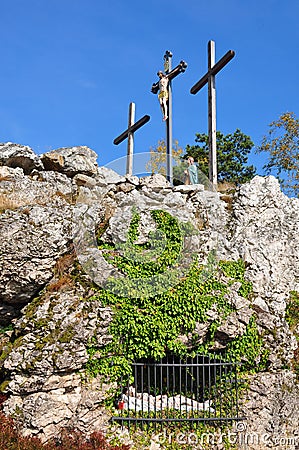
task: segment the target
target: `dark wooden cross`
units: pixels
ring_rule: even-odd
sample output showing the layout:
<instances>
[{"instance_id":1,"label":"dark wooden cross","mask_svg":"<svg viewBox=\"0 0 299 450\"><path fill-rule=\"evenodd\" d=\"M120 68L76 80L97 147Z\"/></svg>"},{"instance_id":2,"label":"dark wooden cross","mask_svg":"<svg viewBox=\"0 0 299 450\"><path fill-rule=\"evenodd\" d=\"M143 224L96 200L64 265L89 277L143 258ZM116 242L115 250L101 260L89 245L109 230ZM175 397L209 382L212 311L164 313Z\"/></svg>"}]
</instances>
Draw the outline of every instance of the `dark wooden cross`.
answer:
<instances>
[{"instance_id":1,"label":"dark wooden cross","mask_svg":"<svg viewBox=\"0 0 299 450\"><path fill-rule=\"evenodd\" d=\"M134 137L134 132L140 128L150 120L150 115L145 115L135 123L135 103L131 102L129 106L128 128L113 141L114 144L117 145L124 141L128 137L127 150L127 157L126 170L126 174L131 176L133 173L133 159Z\"/></svg>"},{"instance_id":2,"label":"dark wooden cross","mask_svg":"<svg viewBox=\"0 0 299 450\"><path fill-rule=\"evenodd\" d=\"M217 158L216 135L216 96L215 77L218 72L235 56L235 51L229 50L215 65L215 42L211 40L208 43L208 71L190 90L191 94L196 94L208 82L208 124L209 146L209 178L211 183L216 187L217 185Z\"/></svg>"},{"instance_id":3,"label":"dark wooden cross","mask_svg":"<svg viewBox=\"0 0 299 450\"><path fill-rule=\"evenodd\" d=\"M177 76L181 73L185 72L187 65L186 61L181 60L179 64L175 68L171 70L172 53L170 51L166 51L164 57L164 70L167 77L169 81L168 86L168 117L166 121L166 176L167 180L171 183L173 182L172 154L172 86L171 81ZM151 92L157 94L159 90L159 81L152 85Z\"/></svg>"}]
</instances>

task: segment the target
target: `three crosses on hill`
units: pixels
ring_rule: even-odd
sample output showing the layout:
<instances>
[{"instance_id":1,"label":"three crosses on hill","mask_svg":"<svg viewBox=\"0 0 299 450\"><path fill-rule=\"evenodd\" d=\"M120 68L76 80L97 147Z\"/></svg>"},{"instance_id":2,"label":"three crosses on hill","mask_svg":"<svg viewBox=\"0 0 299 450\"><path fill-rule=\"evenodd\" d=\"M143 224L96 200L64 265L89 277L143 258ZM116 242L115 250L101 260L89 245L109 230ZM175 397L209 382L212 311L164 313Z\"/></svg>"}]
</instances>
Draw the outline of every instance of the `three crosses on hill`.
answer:
<instances>
[{"instance_id":1,"label":"three crosses on hill","mask_svg":"<svg viewBox=\"0 0 299 450\"><path fill-rule=\"evenodd\" d=\"M208 124L209 146L209 180L216 188L217 184L217 164L216 141L216 96L215 77L218 72L227 65L230 60L235 56L235 51L229 50L215 65L215 41L208 41L208 70L204 76L190 89L191 94L195 94L208 83ZM164 68L165 74L161 71L158 72L159 81L153 84L151 91L156 94L158 93L158 97L164 121L166 122L166 170L167 178L171 183L173 178L172 169L172 156L171 152L172 144L172 90L171 81L179 74L185 72L187 65L183 60L171 71L171 63L172 53L167 51L164 56ZM129 120L128 129L114 140L114 144L118 144L128 137L127 164L127 174L132 175L133 142L134 132L150 120L149 116L142 117L138 122L134 123L135 109L135 104L131 102L129 110Z\"/></svg>"}]
</instances>

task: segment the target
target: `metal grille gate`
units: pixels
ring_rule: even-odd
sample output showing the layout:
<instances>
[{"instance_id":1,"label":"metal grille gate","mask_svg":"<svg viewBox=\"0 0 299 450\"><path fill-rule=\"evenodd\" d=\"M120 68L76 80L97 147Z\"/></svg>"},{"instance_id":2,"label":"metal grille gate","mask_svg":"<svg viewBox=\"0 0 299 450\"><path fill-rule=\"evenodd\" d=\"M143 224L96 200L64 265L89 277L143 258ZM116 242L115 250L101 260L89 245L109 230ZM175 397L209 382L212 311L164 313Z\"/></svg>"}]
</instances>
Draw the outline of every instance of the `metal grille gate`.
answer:
<instances>
[{"instance_id":1,"label":"metal grille gate","mask_svg":"<svg viewBox=\"0 0 299 450\"><path fill-rule=\"evenodd\" d=\"M118 398L116 402L116 413L112 419L128 427L139 424L143 428L145 424L152 423L156 424L168 422L188 422L193 425L199 422L204 423L222 423L243 420L238 414L238 393L237 364L215 355L211 356L197 355L193 358L189 357L185 360L172 356L167 356L159 361L143 360L132 364L134 381L130 383L129 379L122 381Z\"/></svg>"}]
</instances>

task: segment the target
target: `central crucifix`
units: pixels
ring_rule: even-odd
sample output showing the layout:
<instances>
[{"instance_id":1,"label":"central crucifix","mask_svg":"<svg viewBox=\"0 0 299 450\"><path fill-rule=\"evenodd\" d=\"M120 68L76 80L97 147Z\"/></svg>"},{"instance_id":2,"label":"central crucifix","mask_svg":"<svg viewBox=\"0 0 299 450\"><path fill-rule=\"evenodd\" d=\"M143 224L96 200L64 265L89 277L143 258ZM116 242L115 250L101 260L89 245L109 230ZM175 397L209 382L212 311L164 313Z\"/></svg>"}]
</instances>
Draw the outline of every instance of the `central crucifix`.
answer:
<instances>
[{"instance_id":1,"label":"central crucifix","mask_svg":"<svg viewBox=\"0 0 299 450\"><path fill-rule=\"evenodd\" d=\"M171 81L179 74L185 72L188 64L182 60L175 68L171 70L172 53L170 51L166 51L164 57L164 73L160 70L157 74L160 80L152 85L151 92L155 94L159 92L158 96L163 115L163 119L166 123L166 178L171 184L173 181L172 154L172 85Z\"/></svg>"},{"instance_id":2,"label":"central crucifix","mask_svg":"<svg viewBox=\"0 0 299 450\"><path fill-rule=\"evenodd\" d=\"M235 55L235 51L229 50L215 65L215 42L212 40L208 42L208 71L190 90L191 94L195 94L208 83L208 120L209 152L209 180L216 188L217 184L217 158L216 135L216 96L215 77L218 72L228 64L228 63Z\"/></svg>"}]
</instances>

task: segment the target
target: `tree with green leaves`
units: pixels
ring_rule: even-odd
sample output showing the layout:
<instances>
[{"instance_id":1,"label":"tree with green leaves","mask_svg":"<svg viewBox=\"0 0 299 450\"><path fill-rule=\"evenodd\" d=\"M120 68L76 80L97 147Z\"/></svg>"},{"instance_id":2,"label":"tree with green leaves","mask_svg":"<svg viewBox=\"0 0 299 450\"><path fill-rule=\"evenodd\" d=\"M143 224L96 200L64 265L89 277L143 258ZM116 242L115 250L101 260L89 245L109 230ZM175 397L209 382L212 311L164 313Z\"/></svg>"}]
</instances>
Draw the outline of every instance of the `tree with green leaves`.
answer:
<instances>
[{"instance_id":1,"label":"tree with green leaves","mask_svg":"<svg viewBox=\"0 0 299 450\"><path fill-rule=\"evenodd\" d=\"M216 134L217 154L218 181L223 182L227 182L237 184L241 184L250 180L256 175L256 168L252 165L247 166L248 156L254 145L250 137L241 132L241 130L237 129L234 133L225 135L218 130ZM209 140L208 135L201 133L202 134L197 133L195 141L196 145L191 146L187 145L185 154L182 158L186 159L191 155L197 163L199 170L205 174L208 178L209 172Z\"/></svg>"},{"instance_id":2,"label":"tree with green leaves","mask_svg":"<svg viewBox=\"0 0 299 450\"><path fill-rule=\"evenodd\" d=\"M269 129L268 134L264 136L261 144L257 149L257 153L264 152L268 153L268 161L263 167L267 174L272 174L278 177L282 187L288 194L299 196L299 121L293 112L285 112L278 119L269 124Z\"/></svg>"}]
</instances>

